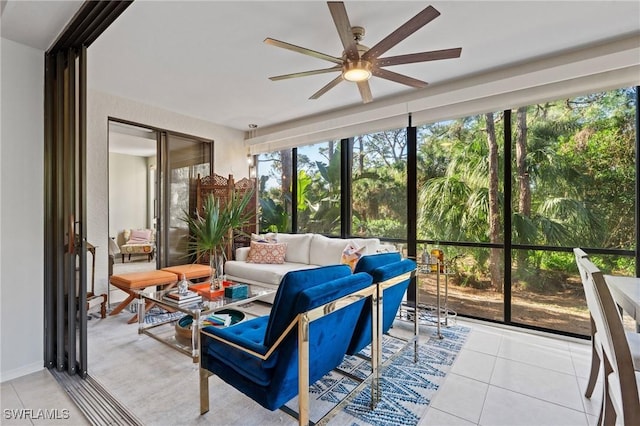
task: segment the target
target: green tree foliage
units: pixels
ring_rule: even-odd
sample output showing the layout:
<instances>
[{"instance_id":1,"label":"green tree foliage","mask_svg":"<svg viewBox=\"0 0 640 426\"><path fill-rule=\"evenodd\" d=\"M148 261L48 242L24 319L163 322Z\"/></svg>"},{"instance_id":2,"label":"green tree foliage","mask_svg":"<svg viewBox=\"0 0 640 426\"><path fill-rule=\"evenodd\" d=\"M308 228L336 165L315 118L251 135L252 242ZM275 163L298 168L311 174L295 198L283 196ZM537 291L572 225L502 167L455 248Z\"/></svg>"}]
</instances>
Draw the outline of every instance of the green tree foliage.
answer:
<instances>
[{"instance_id":1,"label":"green tree foliage","mask_svg":"<svg viewBox=\"0 0 640 426\"><path fill-rule=\"evenodd\" d=\"M313 152L308 155L298 155L298 165L300 169L298 173L298 227L300 232L308 232L330 234L340 234L340 197L341 193L340 180L340 151L332 141L326 144L321 144L313 147ZM314 158L310 157L312 153Z\"/></svg>"},{"instance_id":2,"label":"green tree foliage","mask_svg":"<svg viewBox=\"0 0 640 426\"><path fill-rule=\"evenodd\" d=\"M518 111L526 121L526 150L522 169L519 175L515 166L512 178L513 242L523 244L570 247L633 248L634 204L634 137L632 92L624 89L522 108ZM421 133L420 164L424 180L419 182L420 196L419 237L444 241L488 241L487 154L482 117L477 116L424 126ZM533 252L518 258L518 270L533 281L544 266L559 263L548 261L546 252ZM518 183L525 178L528 182L531 199L526 211L520 211ZM503 135L498 132L498 143L503 146ZM498 167L503 167L504 158L500 158ZM515 162L515 151L509 160ZM475 259L480 263L487 257Z\"/></svg>"},{"instance_id":3,"label":"green tree foliage","mask_svg":"<svg viewBox=\"0 0 640 426\"><path fill-rule=\"evenodd\" d=\"M418 182L419 200L418 229L419 238L443 241L465 241L488 242L488 149L484 133L484 117L478 116L451 121L446 127L441 123L431 128L427 126L421 131L420 156L422 170L443 170L439 175L423 177L424 181ZM437 163L432 165L432 158ZM448 155L445 159L445 151Z\"/></svg>"},{"instance_id":4,"label":"green tree foliage","mask_svg":"<svg viewBox=\"0 0 640 426\"><path fill-rule=\"evenodd\" d=\"M406 201L406 129L398 129L367 135L362 135L355 138L353 150L354 163L352 169L353 178L352 203L354 218L352 229L354 233L360 235L403 239L407 238L406 223L407 214Z\"/></svg>"},{"instance_id":5,"label":"green tree foliage","mask_svg":"<svg viewBox=\"0 0 640 426\"><path fill-rule=\"evenodd\" d=\"M497 198L500 212L504 211L504 166L507 161L511 163L512 241L517 244L567 247L634 248L635 158L634 89L619 89L519 108L512 116L513 150L504 158L504 118L502 113L491 113L428 124L418 128L418 182L408 183L417 185L419 193L418 239L458 242L502 242L505 230L490 231L489 176L496 171L499 180ZM398 129L354 137L353 145L352 183L353 231L358 234L397 238L406 238L406 130ZM338 233L340 225L340 196L340 157L335 142L313 146L313 154L298 154L298 215L301 231ZM542 268L572 267L572 262L562 254L523 250L517 261L518 270L533 281ZM476 273L487 273L492 261L487 249L466 249L472 256L476 266L465 268ZM490 147L498 144L498 158L493 164L489 160ZM627 263L612 258L610 267L630 267ZM276 211L278 192L267 194L274 199ZM489 126L487 120L493 120L495 131ZM487 137L492 130L496 139ZM516 152L518 137L522 143Z\"/></svg>"}]
</instances>

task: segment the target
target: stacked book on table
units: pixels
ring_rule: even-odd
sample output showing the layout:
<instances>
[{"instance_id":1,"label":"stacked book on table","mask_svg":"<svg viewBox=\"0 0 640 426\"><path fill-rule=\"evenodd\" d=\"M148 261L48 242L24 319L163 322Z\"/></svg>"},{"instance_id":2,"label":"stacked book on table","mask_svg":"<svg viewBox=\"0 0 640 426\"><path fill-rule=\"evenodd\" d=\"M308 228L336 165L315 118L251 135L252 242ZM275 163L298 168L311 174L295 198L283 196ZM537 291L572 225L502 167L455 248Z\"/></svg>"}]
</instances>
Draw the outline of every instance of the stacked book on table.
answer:
<instances>
[{"instance_id":1,"label":"stacked book on table","mask_svg":"<svg viewBox=\"0 0 640 426\"><path fill-rule=\"evenodd\" d=\"M184 306L193 304L198 303L202 301L202 296L196 292L189 290L185 293L181 294L176 290L164 295L163 299L168 302L169 302L178 306Z\"/></svg>"}]
</instances>

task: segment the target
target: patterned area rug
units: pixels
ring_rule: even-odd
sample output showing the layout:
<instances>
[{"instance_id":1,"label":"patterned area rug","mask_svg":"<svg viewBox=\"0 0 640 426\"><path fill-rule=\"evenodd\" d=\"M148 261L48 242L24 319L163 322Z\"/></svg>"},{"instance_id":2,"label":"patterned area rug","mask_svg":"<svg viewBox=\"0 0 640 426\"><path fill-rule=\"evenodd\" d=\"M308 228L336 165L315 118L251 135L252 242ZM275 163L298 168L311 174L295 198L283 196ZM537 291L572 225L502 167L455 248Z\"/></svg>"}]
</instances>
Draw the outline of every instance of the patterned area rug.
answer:
<instances>
[{"instance_id":1,"label":"patterned area rug","mask_svg":"<svg viewBox=\"0 0 640 426\"><path fill-rule=\"evenodd\" d=\"M414 364L414 355L413 344L403 350L401 341L385 336L383 342L383 361L393 358L390 364L383 369L380 386L382 398L373 411L370 407L371 395L371 386L367 384L348 399L343 400L360 383L337 372L330 373L311 387L310 418L316 422L338 404L342 407L322 422L331 425L374 425L379 426L416 425L425 414L432 399L451 367L466 339L470 329L459 325L441 329L444 339L435 338L435 331L421 334L418 350L418 362ZM359 357L348 356L339 369L353 373L357 377L365 377L371 372L369 362ZM296 411L298 402L296 397L285 405Z\"/></svg>"},{"instance_id":2,"label":"patterned area rug","mask_svg":"<svg viewBox=\"0 0 640 426\"><path fill-rule=\"evenodd\" d=\"M150 311L146 313L144 321L147 324L151 324L162 323L180 319L186 314L178 311L176 312L168 312L163 309L157 307L153 307Z\"/></svg>"}]
</instances>

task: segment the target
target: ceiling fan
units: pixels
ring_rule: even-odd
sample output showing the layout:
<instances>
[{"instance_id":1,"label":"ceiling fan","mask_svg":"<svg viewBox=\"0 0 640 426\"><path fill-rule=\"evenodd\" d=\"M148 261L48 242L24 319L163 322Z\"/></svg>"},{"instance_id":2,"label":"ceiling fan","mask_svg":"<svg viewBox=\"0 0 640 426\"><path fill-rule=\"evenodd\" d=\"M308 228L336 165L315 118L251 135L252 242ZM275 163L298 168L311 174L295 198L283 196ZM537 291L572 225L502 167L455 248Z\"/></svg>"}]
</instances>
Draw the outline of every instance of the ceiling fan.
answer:
<instances>
[{"instance_id":1,"label":"ceiling fan","mask_svg":"<svg viewBox=\"0 0 640 426\"><path fill-rule=\"evenodd\" d=\"M274 81L340 71L338 76L311 96L310 99L317 99L344 80L357 83L363 103L367 103L373 100L368 80L372 76L382 78L416 88L424 88L428 83L411 77L393 72L383 68L389 66L454 58L460 57L462 48L456 48L385 57L380 56L441 14L430 5L372 47L368 48L360 43L365 33L364 27L351 25L343 2L331 1L327 3L344 49L341 57L336 57L267 37L265 43L328 61L337 64L333 67L270 77L270 80Z\"/></svg>"}]
</instances>

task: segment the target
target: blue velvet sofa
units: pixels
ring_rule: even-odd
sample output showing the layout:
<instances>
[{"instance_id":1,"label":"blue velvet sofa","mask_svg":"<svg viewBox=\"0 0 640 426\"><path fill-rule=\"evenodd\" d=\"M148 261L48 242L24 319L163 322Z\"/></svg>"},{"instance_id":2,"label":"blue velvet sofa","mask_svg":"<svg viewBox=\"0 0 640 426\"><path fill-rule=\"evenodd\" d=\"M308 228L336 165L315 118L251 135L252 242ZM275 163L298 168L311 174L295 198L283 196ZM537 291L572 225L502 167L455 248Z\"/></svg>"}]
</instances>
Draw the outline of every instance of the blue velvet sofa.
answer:
<instances>
[{"instance_id":1,"label":"blue velvet sofa","mask_svg":"<svg viewBox=\"0 0 640 426\"><path fill-rule=\"evenodd\" d=\"M267 409L276 410L297 395L299 399L299 410L298 417L300 424L308 424L309 400L309 386L341 363L353 338L353 332L365 306L376 324L376 286L372 284L372 276L366 273L352 273L347 265L334 265L287 273L278 289L270 315L253 319L227 328L205 327L201 332L200 383L201 414L209 411L208 377L213 373ZM372 334L373 341L377 344L377 336ZM372 365L375 374L378 366Z\"/></svg>"}]
</instances>

